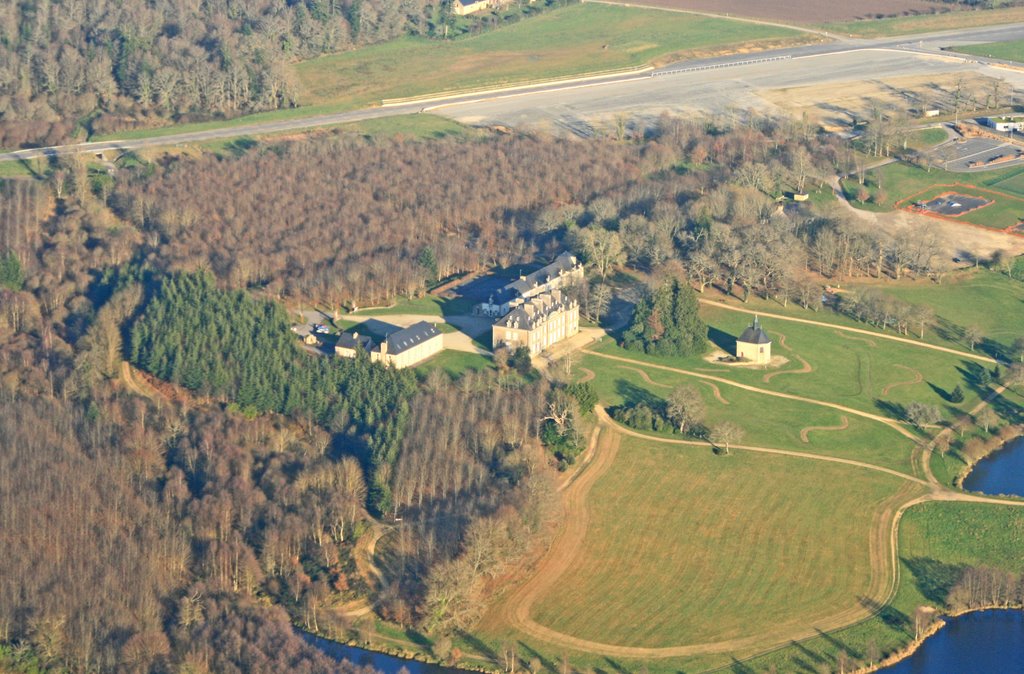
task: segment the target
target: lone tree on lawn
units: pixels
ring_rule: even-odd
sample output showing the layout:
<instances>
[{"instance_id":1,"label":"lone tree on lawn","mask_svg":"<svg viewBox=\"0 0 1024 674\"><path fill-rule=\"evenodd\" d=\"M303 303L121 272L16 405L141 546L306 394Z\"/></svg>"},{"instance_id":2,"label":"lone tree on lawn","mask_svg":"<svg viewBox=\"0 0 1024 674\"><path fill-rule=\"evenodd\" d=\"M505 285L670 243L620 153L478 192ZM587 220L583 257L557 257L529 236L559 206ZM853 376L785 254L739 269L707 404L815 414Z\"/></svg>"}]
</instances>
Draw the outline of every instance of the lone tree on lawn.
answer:
<instances>
[{"instance_id":1,"label":"lone tree on lawn","mask_svg":"<svg viewBox=\"0 0 1024 674\"><path fill-rule=\"evenodd\" d=\"M679 428L680 433L684 433L688 430L703 422L706 411L706 406L703 398L700 393L695 387L686 385L676 387L667 398L667 410L669 419Z\"/></svg>"},{"instance_id":2,"label":"lone tree on lawn","mask_svg":"<svg viewBox=\"0 0 1024 674\"><path fill-rule=\"evenodd\" d=\"M744 430L733 422L725 421L715 426L711 431L710 439L713 444L724 448L726 454L730 454L730 446L741 441L744 435Z\"/></svg>"},{"instance_id":3,"label":"lone tree on lawn","mask_svg":"<svg viewBox=\"0 0 1024 674\"><path fill-rule=\"evenodd\" d=\"M905 413L907 420L917 427L921 428L927 425L938 423L941 419L941 412L937 406L915 401L910 403L907 407Z\"/></svg>"},{"instance_id":4,"label":"lone tree on lawn","mask_svg":"<svg viewBox=\"0 0 1024 674\"><path fill-rule=\"evenodd\" d=\"M707 327L699 316L699 306L695 291L686 283L674 278L640 301L636 306L632 323L624 334L623 345L627 349L668 356L688 356L702 354L707 348Z\"/></svg>"},{"instance_id":5,"label":"lone tree on lawn","mask_svg":"<svg viewBox=\"0 0 1024 674\"><path fill-rule=\"evenodd\" d=\"M976 345L984 339L983 333L979 327L975 326L970 326L964 329L964 338L972 352L975 350Z\"/></svg>"}]
</instances>

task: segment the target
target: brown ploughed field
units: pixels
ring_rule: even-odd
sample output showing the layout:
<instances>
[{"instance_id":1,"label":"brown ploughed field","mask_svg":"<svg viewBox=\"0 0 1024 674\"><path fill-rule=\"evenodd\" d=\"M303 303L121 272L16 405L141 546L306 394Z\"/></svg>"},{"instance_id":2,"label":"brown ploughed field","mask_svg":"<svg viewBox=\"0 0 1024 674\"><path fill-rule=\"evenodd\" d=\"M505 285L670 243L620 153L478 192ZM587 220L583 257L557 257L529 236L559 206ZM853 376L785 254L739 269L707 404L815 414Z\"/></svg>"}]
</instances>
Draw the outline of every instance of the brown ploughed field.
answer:
<instances>
[{"instance_id":1,"label":"brown ploughed field","mask_svg":"<svg viewBox=\"0 0 1024 674\"><path fill-rule=\"evenodd\" d=\"M948 5L924 0L861 0L857 2L843 3L832 0L791 0L784 2L767 2L763 0L638 0L635 4L667 9L688 10L762 19L806 23L819 23L918 14L926 14L949 9Z\"/></svg>"}]
</instances>

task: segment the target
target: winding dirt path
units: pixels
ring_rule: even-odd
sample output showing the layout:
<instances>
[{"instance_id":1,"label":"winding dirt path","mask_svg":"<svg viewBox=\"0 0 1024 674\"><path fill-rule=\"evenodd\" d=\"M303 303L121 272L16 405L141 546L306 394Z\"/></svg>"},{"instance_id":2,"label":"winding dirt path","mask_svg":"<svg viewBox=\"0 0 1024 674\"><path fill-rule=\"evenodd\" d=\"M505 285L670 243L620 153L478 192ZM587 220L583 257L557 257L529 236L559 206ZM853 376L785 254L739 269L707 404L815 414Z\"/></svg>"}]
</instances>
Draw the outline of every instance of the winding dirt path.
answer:
<instances>
[{"instance_id":1,"label":"winding dirt path","mask_svg":"<svg viewBox=\"0 0 1024 674\"><path fill-rule=\"evenodd\" d=\"M895 364L895 367L905 370L913 374L913 378L910 380L894 382L887 385L882 389L881 393L882 397L888 395L892 389L904 386L914 385L920 383L924 380L923 376L921 372L913 368L899 364Z\"/></svg>"},{"instance_id":2,"label":"winding dirt path","mask_svg":"<svg viewBox=\"0 0 1024 674\"><path fill-rule=\"evenodd\" d=\"M719 388L715 383L701 379L701 383L706 385L710 387L717 401L724 405L729 405L730 403L723 397Z\"/></svg>"},{"instance_id":3,"label":"winding dirt path","mask_svg":"<svg viewBox=\"0 0 1024 674\"><path fill-rule=\"evenodd\" d=\"M354 548L354 560L358 572L371 588L383 581L383 574L374 561L375 550L377 542L386 534L386 529L378 523L374 522L369 531L358 539Z\"/></svg>"},{"instance_id":4,"label":"winding dirt path","mask_svg":"<svg viewBox=\"0 0 1024 674\"><path fill-rule=\"evenodd\" d=\"M762 379L764 383L769 383L774 378L781 375L790 375L807 374L813 372L814 370L813 366L805 359L801 356L794 354L794 357L801 362L802 366L800 369L781 370L765 374Z\"/></svg>"},{"instance_id":5,"label":"winding dirt path","mask_svg":"<svg viewBox=\"0 0 1024 674\"><path fill-rule=\"evenodd\" d=\"M964 351L927 343L921 341L895 335L889 335L864 329L832 324L824 322L753 310L734 306L721 301L698 298L699 303L727 310L780 320L793 322L827 328L838 331L866 335L872 338L889 340L951 354L981 362L997 364L996 360L976 353Z\"/></svg>"},{"instance_id":6,"label":"winding dirt path","mask_svg":"<svg viewBox=\"0 0 1024 674\"><path fill-rule=\"evenodd\" d=\"M583 373L583 376L579 379L577 381L578 384L586 383L595 379L596 375L592 370L582 367L578 367L579 371Z\"/></svg>"},{"instance_id":7,"label":"winding dirt path","mask_svg":"<svg viewBox=\"0 0 1024 674\"><path fill-rule=\"evenodd\" d=\"M846 430L849 426L849 419L845 415L841 417L841 422L839 425L831 426L812 426L803 428L800 432L801 441L805 443L809 443L809 432L826 431L837 431Z\"/></svg>"},{"instance_id":8,"label":"winding dirt path","mask_svg":"<svg viewBox=\"0 0 1024 674\"><path fill-rule=\"evenodd\" d=\"M873 340L869 338L850 335L845 334L844 332L838 329L835 329L834 332L837 336L848 340L852 340L862 342L872 347L877 347L877 343Z\"/></svg>"},{"instance_id":9,"label":"winding dirt path","mask_svg":"<svg viewBox=\"0 0 1024 674\"><path fill-rule=\"evenodd\" d=\"M838 404L797 395L768 390L736 382L720 377L672 367L644 362L585 349L584 352L590 355L646 368L657 369L711 381L769 396L799 401L805 403L837 410L885 424L905 437L917 442L920 438L895 420L879 415L859 410Z\"/></svg>"},{"instance_id":10,"label":"winding dirt path","mask_svg":"<svg viewBox=\"0 0 1024 674\"><path fill-rule=\"evenodd\" d=\"M121 378L128 390L142 397L158 402L167 402L165 396L140 377L136 377L136 373L128 361L121 361Z\"/></svg>"},{"instance_id":11,"label":"winding dirt path","mask_svg":"<svg viewBox=\"0 0 1024 674\"><path fill-rule=\"evenodd\" d=\"M651 436L622 426L613 421L602 407L598 406L600 442L596 449L595 459L588 470L563 493L564 522L562 531L537 566L532 577L508 597L501 607L500 615L506 624L530 636L553 645L613 657L664 658L735 651L771 642L781 645L845 627L877 613L870 607L887 605L898 588L900 577L898 543L899 524L904 513L915 505L930 501L957 501L1024 506L1024 502L992 497L981 497L945 489L921 479L870 463L815 454L770 448L736 445L736 449L854 466L899 477L905 482L882 506L873 518L868 544L871 576L866 594L871 603L862 602L825 617L815 619L812 628L781 626L777 632L723 641L658 648L621 646L590 641L559 632L539 624L530 618L530 608L562 575L572 569L574 558L582 546L589 521L586 497L594 483L609 469L618 453L622 435L663 443L708 448L708 443ZM930 488L930 493L921 494L922 488Z\"/></svg>"},{"instance_id":12,"label":"winding dirt path","mask_svg":"<svg viewBox=\"0 0 1024 674\"><path fill-rule=\"evenodd\" d=\"M628 366L618 366L622 369L629 370L636 373L647 383L653 386L664 388L674 388L669 385L658 383L652 380L647 372L639 368ZM719 403L726 405L731 404L723 396L718 386L710 381L702 380L698 383L706 384L711 389L714 396Z\"/></svg>"},{"instance_id":13,"label":"winding dirt path","mask_svg":"<svg viewBox=\"0 0 1024 674\"><path fill-rule=\"evenodd\" d=\"M619 366L620 369L631 371L636 373L640 376L642 380L650 385L657 387L669 389L673 388L672 386L655 382L650 377L648 373L639 368L628 366Z\"/></svg>"},{"instance_id":14,"label":"winding dirt path","mask_svg":"<svg viewBox=\"0 0 1024 674\"><path fill-rule=\"evenodd\" d=\"M564 573L571 569L574 556L581 548L589 521L589 510L586 503L586 497L592 487L613 463L618 453L621 437L612 427L602 424L597 430L598 435L593 458L584 471L578 473L562 492L562 529L550 547L538 563L530 579L514 591L503 603L500 614L503 622L537 638L553 643L574 642L573 647L579 647L578 640L535 623L529 616L530 608Z\"/></svg>"}]
</instances>

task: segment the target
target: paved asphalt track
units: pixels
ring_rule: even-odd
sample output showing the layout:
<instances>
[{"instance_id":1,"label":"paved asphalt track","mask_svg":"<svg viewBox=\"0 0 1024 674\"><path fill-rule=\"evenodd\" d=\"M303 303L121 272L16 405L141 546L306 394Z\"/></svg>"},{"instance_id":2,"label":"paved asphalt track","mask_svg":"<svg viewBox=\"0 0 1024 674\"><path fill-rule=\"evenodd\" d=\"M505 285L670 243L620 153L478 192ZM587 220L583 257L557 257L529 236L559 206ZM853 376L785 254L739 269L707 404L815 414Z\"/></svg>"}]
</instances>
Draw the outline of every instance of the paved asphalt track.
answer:
<instances>
[{"instance_id":1,"label":"paved asphalt track","mask_svg":"<svg viewBox=\"0 0 1024 674\"><path fill-rule=\"evenodd\" d=\"M427 111L475 124L539 125L547 122L585 136L590 119L611 113L710 112L771 107L755 93L759 89L793 87L845 81L883 80L887 77L972 70L1007 79L1013 86L1024 86L1024 71L999 68L989 59L948 55L939 50L944 46L1024 39L1024 23L876 40L857 40L834 35L834 42L757 53L675 63L648 72L619 74L585 81L551 83L529 87L463 95L432 102L426 101L174 134L144 139L116 140L13 151L0 154L0 162L68 154L137 149L303 129Z\"/></svg>"}]
</instances>

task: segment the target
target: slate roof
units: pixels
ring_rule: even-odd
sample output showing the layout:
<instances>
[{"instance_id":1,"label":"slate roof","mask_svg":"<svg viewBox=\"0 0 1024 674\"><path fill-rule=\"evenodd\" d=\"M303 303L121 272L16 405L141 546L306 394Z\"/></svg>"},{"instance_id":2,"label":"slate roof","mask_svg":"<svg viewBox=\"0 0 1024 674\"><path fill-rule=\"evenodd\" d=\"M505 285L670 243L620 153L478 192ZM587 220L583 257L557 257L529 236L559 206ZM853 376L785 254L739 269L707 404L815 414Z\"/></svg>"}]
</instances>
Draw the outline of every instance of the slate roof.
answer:
<instances>
[{"instance_id":1,"label":"slate roof","mask_svg":"<svg viewBox=\"0 0 1024 674\"><path fill-rule=\"evenodd\" d=\"M421 321L409 327L389 335L386 340L388 353L396 355L423 343L432 338L442 334L436 326L425 321Z\"/></svg>"},{"instance_id":2,"label":"slate roof","mask_svg":"<svg viewBox=\"0 0 1024 674\"><path fill-rule=\"evenodd\" d=\"M550 279L558 277L560 272L567 272L573 269L577 264L575 257L570 252L563 252L551 263L532 273L505 286L504 290L512 292L521 296L526 294L535 287L547 283Z\"/></svg>"},{"instance_id":3,"label":"slate roof","mask_svg":"<svg viewBox=\"0 0 1024 674\"><path fill-rule=\"evenodd\" d=\"M358 335L358 333L344 333L339 336L336 346L342 348L355 349L353 348L360 347L367 351L371 350L374 346L372 339L366 335Z\"/></svg>"},{"instance_id":4,"label":"slate roof","mask_svg":"<svg viewBox=\"0 0 1024 674\"><path fill-rule=\"evenodd\" d=\"M497 327L531 330L544 321L552 313L566 309L572 304L566 299L560 291L554 290L537 296L526 302L519 305L495 323Z\"/></svg>"},{"instance_id":5,"label":"slate roof","mask_svg":"<svg viewBox=\"0 0 1024 674\"><path fill-rule=\"evenodd\" d=\"M736 341L739 342L757 344L770 344L771 340L766 333L761 327L759 322L759 318L756 315L751 326L744 331Z\"/></svg>"}]
</instances>

